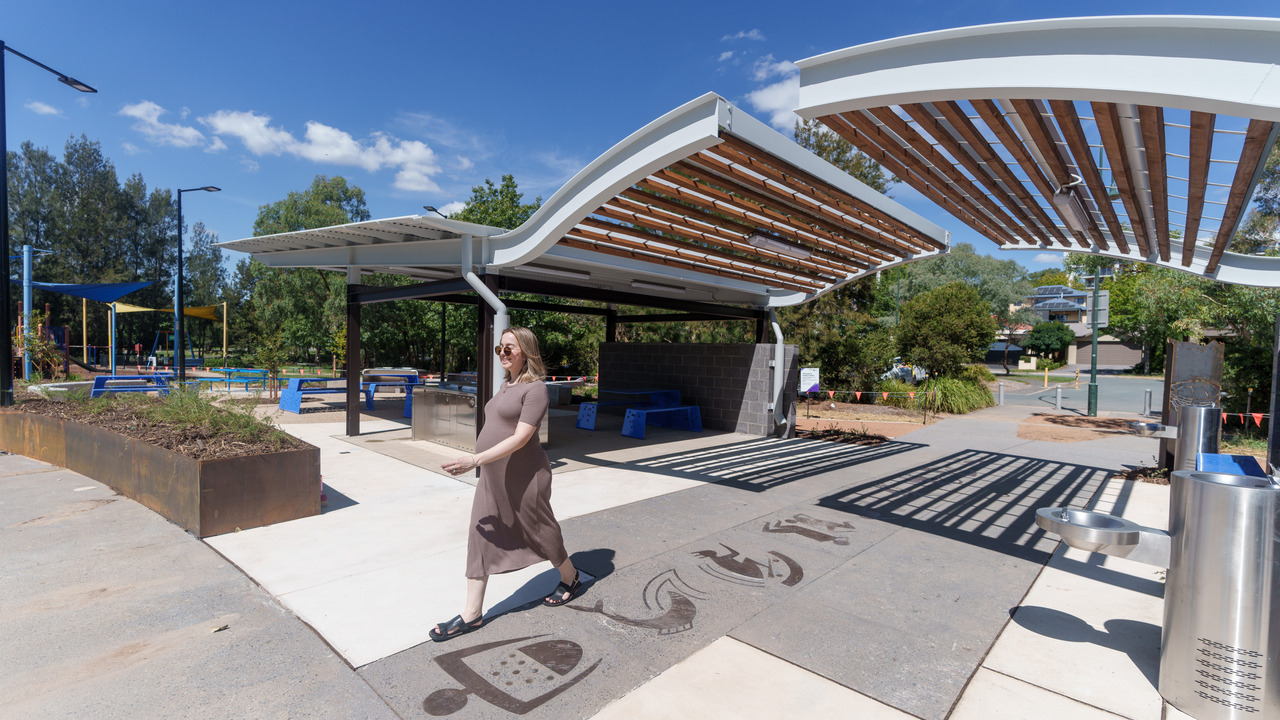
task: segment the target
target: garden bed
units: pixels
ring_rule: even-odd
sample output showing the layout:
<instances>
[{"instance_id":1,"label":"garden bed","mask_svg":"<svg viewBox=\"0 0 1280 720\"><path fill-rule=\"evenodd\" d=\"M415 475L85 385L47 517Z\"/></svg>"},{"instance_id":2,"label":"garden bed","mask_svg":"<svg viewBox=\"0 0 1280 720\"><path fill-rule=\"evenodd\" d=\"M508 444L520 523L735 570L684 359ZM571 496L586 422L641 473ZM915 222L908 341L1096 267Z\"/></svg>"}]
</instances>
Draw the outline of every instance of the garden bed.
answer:
<instances>
[{"instance_id":1,"label":"garden bed","mask_svg":"<svg viewBox=\"0 0 1280 720\"><path fill-rule=\"evenodd\" d=\"M0 449L70 469L94 479L153 510L197 536L205 537L319 514L321 486L319 449L280 433L268 433L259 438L248 438L197 426L171 426L149 418L135 399L113 398L106 403L83 403L30 400L0 412Z\"/></svg>"}]
</instances>

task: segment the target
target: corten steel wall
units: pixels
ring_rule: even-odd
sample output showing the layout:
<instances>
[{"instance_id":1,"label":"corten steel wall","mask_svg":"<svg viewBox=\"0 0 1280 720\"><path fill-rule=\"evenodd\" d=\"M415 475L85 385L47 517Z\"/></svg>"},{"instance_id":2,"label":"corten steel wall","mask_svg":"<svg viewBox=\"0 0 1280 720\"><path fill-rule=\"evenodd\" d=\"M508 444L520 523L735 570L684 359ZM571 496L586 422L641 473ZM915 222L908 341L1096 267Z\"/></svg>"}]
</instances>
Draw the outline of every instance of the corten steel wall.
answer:
<instances>
[{"instance_id":1,"label":"corten steel wall","mask_svg":"<svg viewBox=\"0 0 1280 720\"><path fill-rule=\"evenodd\" d=\"M799 375L797 346L786 344L783 405L789 423L775 427L768 407L771 397L773 370L769 365L774 353L773 344L621 343L599 344L599 380L601 391L649 388L680 390L683 405L698 405L704 427L761 436L790 436L794 435L795 413Z\"/></svg>"},{"instance_id":2,"label":"corten steel wall","mask_svg":"<svg viewBox=\"0 0 1280 720\"><path fill-rule=\"evenodd\" d=\"M31 413L0 411L0 449L61 466L95 479L160 514L200 538L319 514L321 485L318 447L229 459L197 460L131 439L105 429Z\"/></svg>"}]
</instances>

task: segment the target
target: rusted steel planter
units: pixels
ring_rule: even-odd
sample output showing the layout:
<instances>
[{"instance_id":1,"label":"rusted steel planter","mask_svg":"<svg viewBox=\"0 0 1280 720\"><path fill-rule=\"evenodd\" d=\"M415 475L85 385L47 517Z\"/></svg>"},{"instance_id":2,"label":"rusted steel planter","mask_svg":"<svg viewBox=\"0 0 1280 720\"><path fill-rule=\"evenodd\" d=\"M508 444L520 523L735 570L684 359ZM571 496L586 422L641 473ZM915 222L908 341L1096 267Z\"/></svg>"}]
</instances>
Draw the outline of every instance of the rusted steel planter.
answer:
<instances>
[{"instance_id":1,"label":"rusted steel planter","mask_svg":"<svg viewBox=\"0 0 1280 720\"><path fill-rule=\"evenodd\" d=\"M200 538L316 515L320 512L321 477L318 447L227 459L197 460L134 440L105 429L32 413L0 411L0 449L61 466L95 479L160 514Z\"/></svg>"}]
</instances>

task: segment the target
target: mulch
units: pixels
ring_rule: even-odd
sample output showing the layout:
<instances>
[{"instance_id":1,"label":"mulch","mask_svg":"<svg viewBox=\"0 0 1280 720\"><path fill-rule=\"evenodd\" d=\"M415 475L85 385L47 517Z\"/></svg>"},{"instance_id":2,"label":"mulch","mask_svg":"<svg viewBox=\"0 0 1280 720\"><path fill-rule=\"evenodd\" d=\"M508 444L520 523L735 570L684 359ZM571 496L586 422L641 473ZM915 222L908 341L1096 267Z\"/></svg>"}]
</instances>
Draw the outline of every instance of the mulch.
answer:
<instances>
[{"instance_id":1,"label":"mulch","mask_svg":"<svg viewBox=\"0 0 1280 720\"><path fill-rule=\"evenodd\" d=\"M156 423L142 416L136 404L131 402L88 404L49 400L37 395L15 392L15 405L9 411L33 413L102 428L139 441L199 460L221 459L273 453L283 450L309 448L309 444L281 432L263 433L275 439L251 441L217 432L208 427L177 427ZM133 398L145 402L159 402L158 398Z\"/></svg>"}]
</instances>

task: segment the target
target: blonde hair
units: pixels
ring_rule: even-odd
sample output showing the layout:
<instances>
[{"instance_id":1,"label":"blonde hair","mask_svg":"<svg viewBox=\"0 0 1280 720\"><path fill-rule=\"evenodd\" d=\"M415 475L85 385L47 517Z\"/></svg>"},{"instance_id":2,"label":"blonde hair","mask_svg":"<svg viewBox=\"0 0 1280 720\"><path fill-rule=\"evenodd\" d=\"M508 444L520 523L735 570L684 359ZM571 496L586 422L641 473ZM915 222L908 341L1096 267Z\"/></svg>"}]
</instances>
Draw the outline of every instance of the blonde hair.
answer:
<instances>
[{"instance_id":1,"label":"blonde hair","mask_svg":"<svg viewBox=\"0 0 1280 720\"><path fill-rule=\"evenodd\" d=\"M501 335L512 334L520 348L525 362L518 378L512 378L509 370L504 373L508 382L525 383L543 380L545 376L545 365L541 356L537 338L533 332L526 327L514 326L506 329Z\"/></svg>"}]
</instances>

